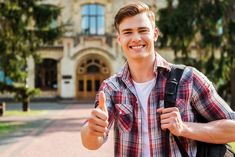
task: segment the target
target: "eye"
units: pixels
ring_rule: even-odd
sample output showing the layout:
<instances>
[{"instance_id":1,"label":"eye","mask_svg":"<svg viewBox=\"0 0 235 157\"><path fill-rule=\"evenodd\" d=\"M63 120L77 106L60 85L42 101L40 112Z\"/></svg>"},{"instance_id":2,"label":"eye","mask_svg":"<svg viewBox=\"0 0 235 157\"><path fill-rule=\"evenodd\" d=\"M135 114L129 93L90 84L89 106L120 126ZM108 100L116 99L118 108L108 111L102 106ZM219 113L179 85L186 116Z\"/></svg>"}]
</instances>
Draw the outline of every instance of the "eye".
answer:
<instances>
[{"instance_id":1,"label":"eye","mask_svg":"<svg viewBox=\"0 0 235 157\"><path fill-rule=\"evenodd\" d=\"M141 33L148 33L150 31L147 29L142 29L138 31Z\"/></svg>"},{"instance_id":2,"label":"eye","mask_svg":"<svg viewBox=\"0 0 235 157\"><path fill-rule=\"evenodd\" d=\"M130 31L126 31L122 33L125 35L127 35L133 33Z\"/></svg>"}]
</instances>

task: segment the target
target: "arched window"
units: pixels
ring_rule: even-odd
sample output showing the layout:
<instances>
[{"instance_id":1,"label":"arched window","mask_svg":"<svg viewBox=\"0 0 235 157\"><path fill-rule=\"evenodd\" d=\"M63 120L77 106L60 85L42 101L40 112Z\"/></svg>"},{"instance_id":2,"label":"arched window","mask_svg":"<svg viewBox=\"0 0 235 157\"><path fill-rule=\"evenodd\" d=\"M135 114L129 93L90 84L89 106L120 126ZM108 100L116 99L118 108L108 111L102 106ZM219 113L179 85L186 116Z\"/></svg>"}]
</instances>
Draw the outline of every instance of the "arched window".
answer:
<instances>
[{"instance_id":1,"label":"arched window","mask_svg":"<svg viewBox=\"0 0 235 157\"><path fill-rule=\"evenodd\" d=\"M94 65L91 65L87 67L87 73L92 74L96 73L100 73L100 68L98 66Z\"/></svg>"},{"instance_id":2,"label":"arched window","mask_svg":"<svg viewBox=\"0 0 235 157\"><path fill-rule=\"evenodd\" d=\"M87 35L101 35L105 33L104 28L104 7L102 5L98 4L86 4L82 6L82 33L86 34Z\"/></svg>"},{"instance_id":3,"label":"arched window","mask_svg":"<svg viewBox=\"0 0 235 157\"><path fill-rule=\"evenodd\" d=\"M35 72L35 87L44 90L53 90L57 89L57 61L52 59L44 59L42 63L36 65Z\"/></svg>"}]
</instances>

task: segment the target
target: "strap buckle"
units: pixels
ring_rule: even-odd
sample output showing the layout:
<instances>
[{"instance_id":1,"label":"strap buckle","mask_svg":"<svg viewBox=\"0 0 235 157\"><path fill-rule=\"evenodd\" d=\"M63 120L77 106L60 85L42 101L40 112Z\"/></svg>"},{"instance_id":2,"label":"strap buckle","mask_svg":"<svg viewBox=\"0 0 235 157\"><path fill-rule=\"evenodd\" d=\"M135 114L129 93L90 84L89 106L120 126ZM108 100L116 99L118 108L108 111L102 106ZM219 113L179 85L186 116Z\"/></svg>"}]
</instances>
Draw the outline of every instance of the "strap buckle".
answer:
<instances>
[{"instance_id":1,"label":"strap buckle","mask_svg":"<svg viewBox=\"0 0 235 157\"><path fill-rule=\"evenodd\" d=\"M165 93L168 94L176 94L177 86L178 84L176 80L175 79L173 80L167 81L166 84L166 88L165 91L166 89Z\"/></svg>"},{"instance_id":2,"label":"strap buckle","mask_svg":"<svg viewBox=\"0 0 235 157\"><path fill-rule=\"evenodd\" d=\"M167 105L169 105L164 107L171 107L175 106L175 102L177 93L177 86L178 84L176 80L174 79L175 80L171 80L166 82L165 95L165 102L167 102L166 106Z\"/></svg>"}]
</instances>

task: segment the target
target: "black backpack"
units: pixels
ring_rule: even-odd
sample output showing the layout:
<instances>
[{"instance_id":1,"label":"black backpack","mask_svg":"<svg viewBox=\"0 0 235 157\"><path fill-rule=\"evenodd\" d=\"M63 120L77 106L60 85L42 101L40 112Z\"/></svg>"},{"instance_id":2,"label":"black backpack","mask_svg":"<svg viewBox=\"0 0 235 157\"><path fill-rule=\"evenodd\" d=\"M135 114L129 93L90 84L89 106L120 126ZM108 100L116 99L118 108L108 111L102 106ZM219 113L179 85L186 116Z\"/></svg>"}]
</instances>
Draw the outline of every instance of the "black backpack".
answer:
<instances>
[{"instance_id":1,"label":"black backpack","mask_svg":"<svg viewBox=\"0 0 235 157\"><path fill-rule=\"evenodd\" d=\"M182 75L185 68L185 66L183 65L171 65L171 70L168 74L165 88L164 101L164 106L165 108L169 107L173 107L176 106L176 102L178 85ZM227 144L214 144L202 142L197 141L197 153L196 157L235 157L235 153L232 150L231 146ZM173 135L175 142L176 142L182 156L183 157L189 157L188 153L187 152L181 143L178 137L174 135ZM165 133L166 134L165 157L169 157L169 134L170 134L169 130L166 130ZM206 120L202 120L201 122L207 122ZM202 119L201 117L200 120Z\"/></svg>"}]
</instances>

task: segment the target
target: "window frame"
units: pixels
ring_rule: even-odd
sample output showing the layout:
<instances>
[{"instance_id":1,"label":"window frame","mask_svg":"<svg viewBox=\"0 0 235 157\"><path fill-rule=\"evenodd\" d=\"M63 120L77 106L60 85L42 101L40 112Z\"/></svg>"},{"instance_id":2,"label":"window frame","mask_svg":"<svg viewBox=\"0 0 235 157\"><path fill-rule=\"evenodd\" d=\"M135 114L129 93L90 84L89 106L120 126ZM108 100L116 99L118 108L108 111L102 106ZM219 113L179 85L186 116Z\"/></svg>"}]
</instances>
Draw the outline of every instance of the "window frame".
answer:
<instances>
[{"instance_id":1,"label":"window frame","mask_svg":"<svg viewBox=\"0 0 235 157\"><path fill-rule=\"evenodd\" d=\"M81 30L82 34L89 35L104 35L105 33L105 7L103 4L97 3L86 3L81 6L82 13L81 11ZM94 20L95 26L93 26L91 20ZM92 12L92 7L95 7L95 14L93 10ZM88 29L87 32L84 30ZM93 29L94 27L94 31Z\"/></svg>"},{"instance_id":2,"label":"window frame","mask_svg":"<svg viewBox=\"0 0 235 157\"><path fill-rule=\"evenodd\" d=\"M42 89L40 90L45 91L57 90L58 88L58 82L57 78L58 74L58 61L54 59L50 58L44 58L41 63L36 64L35 67L35 84L34 82L35 88L36 88Z\"/></svg>"}]
</instances>

